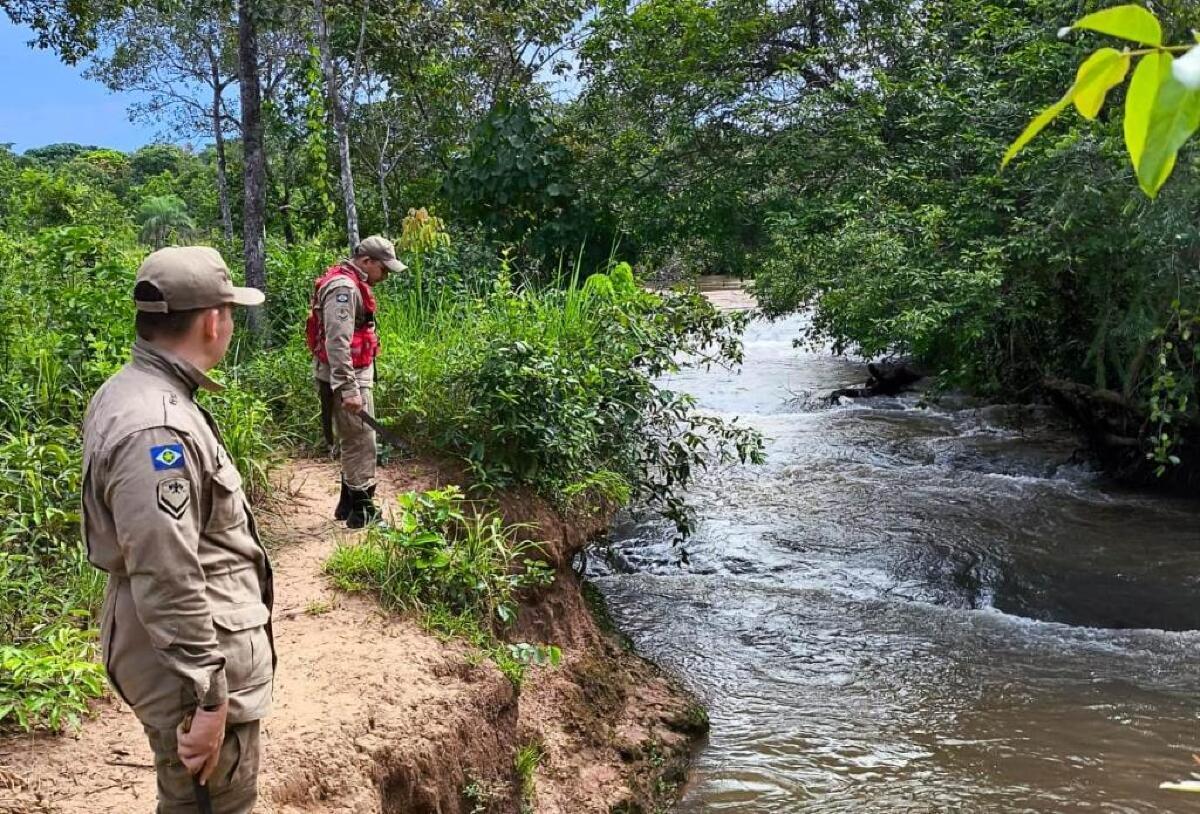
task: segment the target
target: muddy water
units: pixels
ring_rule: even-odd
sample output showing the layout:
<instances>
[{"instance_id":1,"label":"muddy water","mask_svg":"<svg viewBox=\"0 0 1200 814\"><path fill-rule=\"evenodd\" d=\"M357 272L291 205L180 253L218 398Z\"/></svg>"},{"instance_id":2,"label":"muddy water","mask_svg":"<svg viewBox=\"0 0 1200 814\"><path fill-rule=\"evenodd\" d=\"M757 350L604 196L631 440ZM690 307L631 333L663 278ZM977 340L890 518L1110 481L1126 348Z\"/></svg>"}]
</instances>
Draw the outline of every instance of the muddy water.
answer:
<instances>
[{"instance_id":1,"label":"muddy water","mask_svg":"<svg viewBox=\"0 0 1200 814\"><path fill-rule=\"evenodd\" d=\"M862 368L854 362L792 348L798 319L753 325L746 338L747 362L739 374L717 371L676 376L669 386L693 392L709 412L741 416L770 437L768 465L712 472L693 491L702 519L689 548L690 566L677 566L663 524L630 519L617 527L608 561L592 556L591 574L609 600L615 618L643 653L689 681L711 709L712 732L678 812L1200 812L1200 796L1158 791L1159 781L1187 777L1191 752L1200 750L1200 508L1187 502L1126 492L1106 485L1075 458L1076 442L1054 417L1036 410L962 404L923 409L913 396L822 409L805 396L860 380Z\"/></svg>"}]
</instances>

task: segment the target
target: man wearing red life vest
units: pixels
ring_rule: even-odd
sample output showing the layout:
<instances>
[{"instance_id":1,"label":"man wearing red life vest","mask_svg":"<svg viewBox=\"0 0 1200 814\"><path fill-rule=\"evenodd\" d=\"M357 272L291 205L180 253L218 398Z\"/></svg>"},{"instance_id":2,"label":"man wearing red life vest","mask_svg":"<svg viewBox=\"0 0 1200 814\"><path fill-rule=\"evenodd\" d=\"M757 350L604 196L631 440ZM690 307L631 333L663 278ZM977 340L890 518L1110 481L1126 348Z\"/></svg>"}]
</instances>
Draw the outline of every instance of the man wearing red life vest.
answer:
<instances>
[{"instance_id":1,"label":"man wearing red life vest","mask_svg":"<svg viewBox=\"0 0 1200 814\"><path fill-rule=\"evenodd\" d=\"M373 499L376 487L375 472L377 454L375 431L361 419L360 413L374 414L372 391L374 383L374 361L380 349L375 327L376 302L371 288L386 278L390 272L403 272L407 267L397 259L393 243L382 236L370 236L360 242L350 258L330 268L316 280L307 330L307 340L314 357L314 370L318 388L323 394L322 403L333 404L333 423L339 439L342 476L339 502L335 511L335 520L345 520L349 528L361 528L380 516Z\"/></svg>"}]
</instances>

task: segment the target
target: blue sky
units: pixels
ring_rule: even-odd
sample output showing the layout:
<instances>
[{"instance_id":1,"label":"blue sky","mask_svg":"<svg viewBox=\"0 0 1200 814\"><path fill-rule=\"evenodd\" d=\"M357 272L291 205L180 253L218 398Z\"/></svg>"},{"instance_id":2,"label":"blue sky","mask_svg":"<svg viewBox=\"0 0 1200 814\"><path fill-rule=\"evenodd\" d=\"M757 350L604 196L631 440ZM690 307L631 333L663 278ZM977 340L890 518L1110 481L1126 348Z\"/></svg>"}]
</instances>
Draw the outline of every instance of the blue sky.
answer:
<instances>
[{"instance_id":1,"label":"blue sky","mask_svg":"<svg viewBox=\"0 0 1200 814\"><path fill-rule=\"evenodd\" d=\"M130 123L126 108L139 98L132 94L112 94L102 84L82 77L83 66L67 67L51 52L30 48L26 43L33 37L29 29L12 25L4 14L0 14L0 143L12 143L18 153L30 148L58 142L76 142L126 150L131 150L156 140L155 126Z\"/></svg>"}]
</instances>

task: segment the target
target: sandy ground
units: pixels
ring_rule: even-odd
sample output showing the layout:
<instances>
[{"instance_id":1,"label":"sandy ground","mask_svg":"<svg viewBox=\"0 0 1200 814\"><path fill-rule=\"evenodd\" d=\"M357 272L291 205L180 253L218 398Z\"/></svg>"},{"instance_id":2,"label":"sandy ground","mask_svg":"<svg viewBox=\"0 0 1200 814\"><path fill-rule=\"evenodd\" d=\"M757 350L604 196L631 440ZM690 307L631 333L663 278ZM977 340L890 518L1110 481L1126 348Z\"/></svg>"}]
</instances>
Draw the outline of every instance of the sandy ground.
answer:
<instances>
[{"instance_id":1,"label":"sandy ground","mask_svg":"<svg viewBox=\"0 0 1200 814\"><path fill-rule=\"evenodd\" d=\"M727 277L714 276L700 276L693 282L699 291L720 310L753 310L758 308L757 298L748 290L749 282ZM650 292L665 293L670 289L650 287Z\"/></svg>"},{"instance_id":2,"label":"sandy ground","mask_svg":"<svg viewBox=\"0 0 1200 814\"><path fill-rule=\"evenodd\" d=\"M564 665L533 671L519 693L491 664L458 643L440 641L411 620L384 615L372 599L335 593L321 574L321 565L338 541L351 536L328 519L336 499L336 470L328 462L296 462L283 473L283 497L275 508L260 513L260 520L275 551L277 672L274 711L264 724L259 812L517 812L521 801L511 759L518 746L537 741L544 751L532 811L559 814L611 811L614 806L652 806L671 786L657 781L665 771L678 781L698 728L690 700L672 683L599 630L584 606L569 558L607 518L581 524L565 522L536 499L515 497L504 505L510 519L537 520L559 574L554 586L524 607L514 640L553 642L564 648ZM39 812L150 812L155 798L151 756L138 722L124 705L111 696L95 704L95 716L73 735L16 737L0 740L0 814ZM380 495L441 485L457 478L445 468L425 461L392 467L381 475ZM471 802L463 793L469 786L482 792Z\"/></svg>"},{"instance_id":3,"label":"sandy ground","mask_svg":"<svg viewBox=\"0 0 1200 814\"><path fill-rule=\"evenodd\" d=\"M748 282L725 277L713 276L702 276L695 281L702 293L717 307L724 310L750 310L758 307L757 299L748 291Z\"/></svg>"},{"instance_id":4,"label":"sandy ground","mask_svg":"<svg viewBox=\"0 0 1200 814\"><path fill-rule=\"evenodd\" d=\"M756 298L742 287L735 287L704 291L705 296L719 308L723 310L751 310L759 307Z\"/></svg>"}]
</instances>

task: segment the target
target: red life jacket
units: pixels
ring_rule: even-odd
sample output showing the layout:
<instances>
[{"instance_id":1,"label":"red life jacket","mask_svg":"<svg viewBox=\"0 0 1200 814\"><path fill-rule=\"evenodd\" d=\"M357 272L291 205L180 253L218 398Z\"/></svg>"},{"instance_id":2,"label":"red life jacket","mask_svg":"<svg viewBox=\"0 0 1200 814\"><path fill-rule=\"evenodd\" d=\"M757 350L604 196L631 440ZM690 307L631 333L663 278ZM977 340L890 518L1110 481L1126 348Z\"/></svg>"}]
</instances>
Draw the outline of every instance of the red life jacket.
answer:
<instances>
[{"instance_id":1,"label":"red life jacket","mask_svg":"<svg viewBox=\"0 0 1200 814\"><path fill-rule=\"evenodd\" d=\"M345 276L355 284L363 300L366 319L361 327L356 328L352 336L350 348L352 366L356 369L362 369L370 366L379 353L380 345L375 329L376 300L370 287L363 281L355 270L344 265L339 265L327 269L326 273L315 281L309 316L306 325L306 342L309 349L320 362L328 364L329 360L325 345L324 324L318 313L320 290L335 277Z\"/></svg>"}]
</instances>

